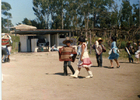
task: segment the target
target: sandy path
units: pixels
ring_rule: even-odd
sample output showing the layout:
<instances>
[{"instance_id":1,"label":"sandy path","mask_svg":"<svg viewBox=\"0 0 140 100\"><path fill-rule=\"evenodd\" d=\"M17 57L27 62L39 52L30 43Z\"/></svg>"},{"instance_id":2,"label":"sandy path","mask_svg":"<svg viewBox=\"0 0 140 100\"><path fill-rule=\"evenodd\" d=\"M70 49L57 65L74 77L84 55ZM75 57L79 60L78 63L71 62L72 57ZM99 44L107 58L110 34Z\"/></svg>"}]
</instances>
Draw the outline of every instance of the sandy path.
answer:
<instances>
[{"instance_id":1,"label":"sandy path","mask_svg":"<svg viewBox=\"0 0 140 100\"><path fill-rule=\"evenodd\" d=\"M81 71L78 79L71 78L70 76L63 76L63 63L58 61L58 56L57 52L51 52L49 53L21 53L15 54L11 56L11 62L2 64L2 72L4 75L4 81L2 84L2 100L140 100L140 64L135 64L127 63L127 61L120 61L121 67L121 68L110 69L106 68L111 65L110 64L107 58L104 58L103 63L104 67L96 67L96 61L95 57L90 58L92 59L93 65L91 69L94 75L94 77L90 79L83 78L87 75L87 73L84 68ZM76 62L72 64L75 70L77 67L77 59ZM68 69L69 74L72 72Z\"/></svg>"}]
</instances>

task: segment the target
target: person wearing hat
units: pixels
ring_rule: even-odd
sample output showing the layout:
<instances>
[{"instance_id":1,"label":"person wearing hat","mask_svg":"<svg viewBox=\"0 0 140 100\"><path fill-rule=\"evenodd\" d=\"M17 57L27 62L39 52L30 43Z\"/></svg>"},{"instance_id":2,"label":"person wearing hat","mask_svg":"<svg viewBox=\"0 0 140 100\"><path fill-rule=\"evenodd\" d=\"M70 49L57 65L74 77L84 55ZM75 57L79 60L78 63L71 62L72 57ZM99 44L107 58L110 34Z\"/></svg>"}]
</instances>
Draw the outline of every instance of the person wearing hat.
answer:
<instances>
[{"instance_id":1,"label":"person wearing hat","mask_svg":"<svg viewBox=\"0 0 140 100\"><path fill-rule=\"evenodd\" d=\"M63 45L64 44L67 46L63 46L63 47L59 49L59 61L64 61L64 76L67 76L68 75L67 70L67 64L68 66L74 75L75 72L71 64L71 62L74 62L77 54L74 47L70 46L73 41L74 40L72 40L68 37L65 38L67 39L63 41Z\"/></svg>"},{"instance_id":2,"label":"person wearing hat","mask_svg":"<svg viewBox=\"0 0 140 100\"><path fill-rule=\"evenodd\" d=\"M128 43L127 41L127 44L125 48L125 50L128 54L129 62L131 63L132 62L133 64L133 59L131 53L132 55L132 48L130 40Z\"/></svg>"},{"instance_id":3,"label":"person wearing hat","mask_svg":"<svg viewBox=\"0 0 140 100\"><path fill-rule=\"evenodd\" d=\"M105 52L106 52L106 50L103 44L102 45L103 39L102 38L98 38L98 42L97 40L93 46L93 49L95 49L97 62L98 66L98 67L102 67L102 53Z\"/></svg>"}]
</instances>

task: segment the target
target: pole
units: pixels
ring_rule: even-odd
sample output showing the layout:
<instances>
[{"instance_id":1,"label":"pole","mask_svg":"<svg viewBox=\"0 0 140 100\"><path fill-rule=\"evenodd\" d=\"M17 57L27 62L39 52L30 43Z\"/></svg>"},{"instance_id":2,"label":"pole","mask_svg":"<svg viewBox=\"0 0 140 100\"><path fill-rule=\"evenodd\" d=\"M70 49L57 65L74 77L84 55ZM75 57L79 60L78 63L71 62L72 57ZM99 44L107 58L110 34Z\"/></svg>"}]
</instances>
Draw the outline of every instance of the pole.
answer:
<instances>
[{"instance_id":1,"label":"pole","mask_svg":"<svg viewBox=\"0 0 140 100\"><path fill-rule=\"evenodd\" d=\"M139 16L138 14L139 18L139 28L140 26L140 0L139 1Z\"/></svg>"},{"instance_id":2,"label":"pole","mask_svg":"<svg viewBox=\"0 0 140 100\"><path fill-rule=\"evenodd\" d=\"M90 31L90 55L92 50L91 38L91 29Z\"/></svg>"}]
</instances>

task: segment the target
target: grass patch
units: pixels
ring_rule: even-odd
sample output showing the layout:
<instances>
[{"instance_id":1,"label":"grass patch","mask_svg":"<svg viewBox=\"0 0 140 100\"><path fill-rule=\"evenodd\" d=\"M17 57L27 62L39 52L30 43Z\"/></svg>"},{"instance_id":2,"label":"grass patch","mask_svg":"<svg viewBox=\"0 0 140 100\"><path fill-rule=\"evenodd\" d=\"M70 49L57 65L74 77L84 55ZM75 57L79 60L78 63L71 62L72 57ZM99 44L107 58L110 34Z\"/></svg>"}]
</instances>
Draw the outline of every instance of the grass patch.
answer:
<instances>
[{"instance_id":1,"label":"grass patch","mask_svg":"<svg viewBox=\"0 0 140 100\"><path fill-rule=\"evenodd\" d=\"M20 40L20 37L18 36L11 36L13 43L12 44L12 48L11 53L18 52L18 44Z\"/></svg>"}]
</instances>

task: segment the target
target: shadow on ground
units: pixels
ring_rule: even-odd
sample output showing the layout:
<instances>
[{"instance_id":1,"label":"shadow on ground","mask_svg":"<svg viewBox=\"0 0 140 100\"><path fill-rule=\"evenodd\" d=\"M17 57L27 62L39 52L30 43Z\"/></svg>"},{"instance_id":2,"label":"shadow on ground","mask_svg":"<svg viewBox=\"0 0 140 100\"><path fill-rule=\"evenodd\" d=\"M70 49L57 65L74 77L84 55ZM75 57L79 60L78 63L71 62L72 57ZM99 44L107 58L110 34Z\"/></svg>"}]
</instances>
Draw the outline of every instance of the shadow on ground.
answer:
<instances>
[{"instance_id":1,"label":"shadow on ground","mask_svg":"<svg viewBox=\"0 0 140 100\"><path fill-rule=\"evenodd\" d=\"M58 72L59 73L55 73L52 75L57 75L64 76L64 73Z\"/></svg>"},{"instance_id":2,"label":"shadow on ground","mask_svg":"<svg viewBox=\"0 0 140 100\"><path fill-rule=\"evenodd\" d=\"M90 66L93 67L99 67L97 66Z\"/></svg>"},{"instance_id":3,"label":"shadow on ground","mask_svg":"<svg viewBox=\"0 0 140 100\"><path fill-rule=\"evenodd\" d=\"M57 75L64 76L64 73L60 72L56 73L44 73L47 75Z\"/></svg>"},{"instance_id":4,"label":"shadow on ground","mask_svg":"<svg viewBox=\"0 0 140 100\"><path fill-rule=\"evenodd\" d=\"M56 73L48 74L50 73L44 73L47 75L57 75L64 76L64 73L60 72ZM86 78L83 76L78 76L79 80L80 79ZM70 76L71 74L69 72L67 76ZM74 79L74 78L73 77L73 79Z\"/></svg>"},{"instance_id":5,"label":"shadow on ground","mask_svg":"<svg viewBox=\"0 0 140 100\"><path fill-rule=\"evenodd\" d=\"M132 62L134 63L126 62L118 62L121 63L133 64L138 64L140 63Z\"/></svg>"},{"instance_id":6,"label":"shadow on ground","mask_svg":"<svg viewBox=\"0 0 140 100\"><path fill-rule=\"evenodd\" d=\"M137 96L140 98L140 95Z\"/></svg>"},{"instance_id":7,"label":"shadow on ground","mask_svg":"<svg viewBox=\"0 0 140 100\"><path fill-rule=\"evenodd\" d=\"M121 63L131 63L129 62L118 62Z\"/></svg>"},{"instance_id":8,"label":"shadow on ground","mask_svg":"<svg viewBox=\"0 0 140 100\"><path fill-rule=\"evenodd\" d=\"M114 69L114 67L112 68L113 67L103 66L104 68L113 69Z\"/></svg>"}]
</instances>

